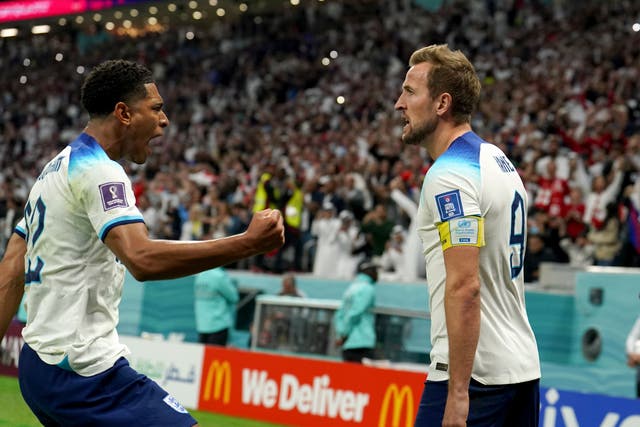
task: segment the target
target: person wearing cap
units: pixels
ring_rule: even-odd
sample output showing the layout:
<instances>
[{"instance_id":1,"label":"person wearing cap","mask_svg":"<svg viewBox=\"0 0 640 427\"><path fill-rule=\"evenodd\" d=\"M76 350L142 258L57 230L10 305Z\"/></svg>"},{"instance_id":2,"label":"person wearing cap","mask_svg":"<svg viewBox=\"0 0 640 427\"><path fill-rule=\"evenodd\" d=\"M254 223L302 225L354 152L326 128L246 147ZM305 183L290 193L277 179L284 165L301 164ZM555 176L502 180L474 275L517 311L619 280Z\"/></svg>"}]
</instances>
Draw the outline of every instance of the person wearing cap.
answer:
<instances>
[{"instance_id":1,"label":"person wearing cap","mask_svg":"<svg viewBox=\"0 0 640 427\"><path fill-rule=\"evenodd\" d=\"M375 290L374 285L378 279L378 266L370 261L365 261L360 264L355 280L349 286L343 296L340 307L335 314L334 321L336 336L336 346L342 347L342 357L344 361L362 363L363 358L373 359L376 341L375 324L375 317L372 311L375 304Z\"/></svg>"}]
</instances>

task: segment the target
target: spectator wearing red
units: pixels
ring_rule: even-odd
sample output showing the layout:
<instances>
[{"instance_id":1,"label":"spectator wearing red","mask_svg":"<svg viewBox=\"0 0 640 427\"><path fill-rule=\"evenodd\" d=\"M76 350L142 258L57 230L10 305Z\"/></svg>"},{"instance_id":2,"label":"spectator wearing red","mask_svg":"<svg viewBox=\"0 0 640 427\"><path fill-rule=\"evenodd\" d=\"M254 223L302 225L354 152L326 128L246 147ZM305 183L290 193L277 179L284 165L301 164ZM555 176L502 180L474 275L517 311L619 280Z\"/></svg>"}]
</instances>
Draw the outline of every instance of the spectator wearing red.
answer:
<instances>
[{"instance_id":1,"label":"spectator wearing red","mask_svg":"<svg viewBox=\"0 0 640 427\"><path fill-rule=\"evenodd\" d=\"M557 169L555 159L551 159L547 161L546 176L541 176L538 180L538 188L534 204L537 209L546 211L552 216L558 216L563 217L567 214L568 210L567 196L570 190L568 180L557 177Z\"/></svg>"}]
</instances>

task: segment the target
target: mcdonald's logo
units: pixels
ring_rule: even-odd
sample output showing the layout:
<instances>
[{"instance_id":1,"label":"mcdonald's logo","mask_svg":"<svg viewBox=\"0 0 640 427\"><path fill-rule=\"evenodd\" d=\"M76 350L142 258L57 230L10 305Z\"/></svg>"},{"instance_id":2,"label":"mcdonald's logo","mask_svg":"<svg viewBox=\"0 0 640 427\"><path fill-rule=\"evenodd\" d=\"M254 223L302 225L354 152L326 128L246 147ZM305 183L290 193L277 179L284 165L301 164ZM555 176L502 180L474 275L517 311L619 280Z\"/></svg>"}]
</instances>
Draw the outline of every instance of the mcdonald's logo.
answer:
<instances>
[{"instance_id":1,"label":"mcdonald's logo","mask_svg":"<svg viewBox=\"0 0 640 427\"><path fill-rule=\"evenodd\" d=\"M211 363L207 372L205 383L203 398L206 401L211 400L211 393L213 387L213 399L218 400L222 399L223 404L228 404L230 399L231 385L231 370L228 361L219 362L218 360L211 361Z\"/></svg>"},{"instance_id":2,"label":"mcdonald's logo","mask_svg":"<svg viewBox=\"0 0 640 427\"><path fill-rule=\"evenodd\" d=\"M405 385L400 388L393 382L387 389L384 396L380 412L378 427L400 427L400 420L403 406L405 409L405 418L404 427L410 427L413 425L414 409L414 404L412 391L410 387ZM392 423L388 426L387 421L389 407L392 403Z\"/></svg>"}]
</instances>

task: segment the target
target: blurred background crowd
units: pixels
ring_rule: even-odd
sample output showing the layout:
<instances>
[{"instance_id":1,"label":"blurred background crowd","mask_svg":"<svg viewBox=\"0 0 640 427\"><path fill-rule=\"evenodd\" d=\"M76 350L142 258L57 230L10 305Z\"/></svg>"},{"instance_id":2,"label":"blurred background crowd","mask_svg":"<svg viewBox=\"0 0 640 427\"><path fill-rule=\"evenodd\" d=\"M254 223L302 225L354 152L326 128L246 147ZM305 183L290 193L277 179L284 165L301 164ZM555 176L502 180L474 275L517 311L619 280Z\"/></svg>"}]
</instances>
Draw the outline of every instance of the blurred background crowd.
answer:
<instances>
[{"instance_id":1,"label":"blurred background crowd","mask_svg":"<svg viewBox=\"0 0 640 427\"><path fill-rule=\"evenodd\" d=\"M636 1L583 2L518 0L448 1L434 11L408 0L314 1L276 6L259 14L248 12L231 18L199 22L183 18L132 32L108 30L100 22L70 23L47 34L0 39L0 240L2 249L22 211L28 191L44 164L82 131L87 118L79 103L81 81L92 67L105 59L122 58L139 61L153 70L171 123L163 138L152 143L154 152L145 165L124 165L133 180L138 205L153 237L167 239L200 239L221 237L243 231L254 211L267 207L281 208L287 225L286 243L282 250L239 263L231 267L269 272L300 271L331 278L351 278L360 259L374 256L385 269L382 279L412 281L425 277L420 245L413 224L423 177L432 162L423 148L402 146L400 117L394 108L412 50L438 42L463 51L473 62L483 85L482 99L471 125L482 137L502 147L519 170L529 195L529 234L525 264L526 282L536 282L541 261L563 262L578 267L592 265L640 266L640 24L640 9Z\"/></svg>"}]
</instances>

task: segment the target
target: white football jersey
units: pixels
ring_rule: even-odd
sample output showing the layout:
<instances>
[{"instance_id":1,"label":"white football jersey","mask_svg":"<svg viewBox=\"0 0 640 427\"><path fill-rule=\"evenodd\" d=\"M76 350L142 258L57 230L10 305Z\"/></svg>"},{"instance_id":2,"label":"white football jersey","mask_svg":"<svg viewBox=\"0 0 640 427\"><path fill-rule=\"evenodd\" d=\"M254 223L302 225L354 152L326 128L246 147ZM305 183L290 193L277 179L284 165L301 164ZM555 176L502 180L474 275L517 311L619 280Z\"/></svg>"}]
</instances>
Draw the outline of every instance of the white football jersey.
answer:
<instances>
[{"instance_id":1,"label":"white football jersey","mask_svg":"<svg viewBox=\"0 0 640 427\"><path fill-rule=\"evenodd\" d=\"M527 200L526 192L516 169L499 148L484 141L473 132L467 132L453 142L450 146L434 163L425 176L418 214L418 232L422 240L426 263L431 317L431 362L428 379L435 381L448 380L449 354L444 301L446 276L443 252L451 246L468 245L480 247L479 264L481 310L480 333L471 377L483 384L512 384L540 378L540 366L536 341L527 316L524 297L523 258L525 253Z\"/></svg>"},{"instance_id":2,"label":"white football jersey","mask_svg":"<svg viewBox=\"0 0 640 427\"><path fill-rule=\"evenodd\" d=\"M69 369L86 376L97 374L111 367L118 358L129 353L127 348L119 342L116 327L119 317L118 307L121 297L125 268L103 242L110 229L119 225L143 221L143 217L137 208L129 179L121 165L111 160L93 137L83 133L45 166L31 190L25 209L27 251L25 284L27 316L27 324L23 331L24 339L43 361Z\"/></svg>"}]
</instances>

